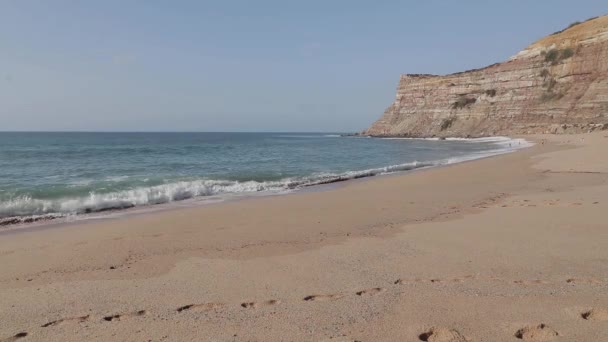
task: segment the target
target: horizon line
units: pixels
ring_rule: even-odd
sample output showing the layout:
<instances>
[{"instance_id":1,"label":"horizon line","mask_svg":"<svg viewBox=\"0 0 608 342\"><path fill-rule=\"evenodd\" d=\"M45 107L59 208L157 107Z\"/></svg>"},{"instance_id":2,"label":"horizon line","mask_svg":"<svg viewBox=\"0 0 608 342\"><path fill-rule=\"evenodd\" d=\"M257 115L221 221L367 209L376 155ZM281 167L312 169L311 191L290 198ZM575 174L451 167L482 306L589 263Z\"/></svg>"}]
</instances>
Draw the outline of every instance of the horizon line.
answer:
<instances>
[{"instance_id":1,"label":"horizon line","mask_svg":"<svg viewBox=\"0 0 608 342\"><path fill-rule=\"evenodd\" d=\"M343 134L348 133L353 133L356 131L176 131L156 131L152 130L148 131L123 131L101 130L98 131L92 130L26 130L0 130L0 133L317 133L322 134L335 133L339 133Z\"/></svg>"}]
</instances>

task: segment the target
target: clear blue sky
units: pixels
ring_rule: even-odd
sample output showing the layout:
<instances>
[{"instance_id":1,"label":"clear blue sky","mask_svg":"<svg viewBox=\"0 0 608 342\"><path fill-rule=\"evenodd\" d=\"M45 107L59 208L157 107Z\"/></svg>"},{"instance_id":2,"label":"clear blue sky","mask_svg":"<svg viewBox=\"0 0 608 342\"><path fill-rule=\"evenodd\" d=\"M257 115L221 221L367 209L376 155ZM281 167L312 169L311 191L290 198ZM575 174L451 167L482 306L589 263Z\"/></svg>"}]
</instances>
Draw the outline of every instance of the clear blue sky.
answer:
<instances>
[{"instance_id":1,"label":"clear blue sky","mask_svg":"<svg viewBox=\"0 0 608 342\"><path fill-rule=\"evenodd\" d=\"M562 28L574 21L608 13L607 1L568 0L456 1L342 1L320 0L294 1L126 1L51 1L3 0L0 4L0 130L197 131L357 131L365 128L378 117L392 101L400 73L447 73L480 67L506 59L537 39Z\"/></svg>"}]
</instances>

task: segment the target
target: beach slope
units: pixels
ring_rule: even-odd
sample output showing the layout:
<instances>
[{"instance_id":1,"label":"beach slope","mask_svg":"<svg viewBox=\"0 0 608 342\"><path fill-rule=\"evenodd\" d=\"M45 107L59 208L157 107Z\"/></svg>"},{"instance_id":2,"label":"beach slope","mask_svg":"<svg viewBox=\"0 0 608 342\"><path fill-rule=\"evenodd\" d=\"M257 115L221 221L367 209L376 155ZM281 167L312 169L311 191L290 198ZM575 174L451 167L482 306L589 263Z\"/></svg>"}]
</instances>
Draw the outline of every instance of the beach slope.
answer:
<instances>
[{"instance_id":1,"label":"beach slope","mask_svg":"<svg viewBox=\"0 0 608 342\"><path fill-rule=\"evenodd\" d=\"M514 153L461 164L353 182L327 190L268 197L71 225L14 230L0 235L0 341L445 341L608 341L608 228L605 214L608 210L608 133L599 132L585 135L535 136L537 146Z\"/></svg>"}]
</instances>

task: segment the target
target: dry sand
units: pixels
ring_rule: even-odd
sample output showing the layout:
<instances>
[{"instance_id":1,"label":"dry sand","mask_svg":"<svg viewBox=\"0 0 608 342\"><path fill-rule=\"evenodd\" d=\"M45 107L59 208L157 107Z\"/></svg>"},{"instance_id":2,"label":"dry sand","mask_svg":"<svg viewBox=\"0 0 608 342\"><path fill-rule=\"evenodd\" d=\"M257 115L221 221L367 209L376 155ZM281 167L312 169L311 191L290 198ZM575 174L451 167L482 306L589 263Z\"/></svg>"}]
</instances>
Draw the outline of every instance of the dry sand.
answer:
<instances>
[{"instance_id":1,"label":"dry sand","mask_svg":"<svg viewBox=\"0 0 608 342\"><path fill-rule=\"evenodd\" d=\"M349 183L332 190L262 198L47 229L18 230L0 236L0 341L523 341L608 341L608 133L574 136L537 136L549 142L517 153L440 168Z\"/></svg>"}]
</instances>

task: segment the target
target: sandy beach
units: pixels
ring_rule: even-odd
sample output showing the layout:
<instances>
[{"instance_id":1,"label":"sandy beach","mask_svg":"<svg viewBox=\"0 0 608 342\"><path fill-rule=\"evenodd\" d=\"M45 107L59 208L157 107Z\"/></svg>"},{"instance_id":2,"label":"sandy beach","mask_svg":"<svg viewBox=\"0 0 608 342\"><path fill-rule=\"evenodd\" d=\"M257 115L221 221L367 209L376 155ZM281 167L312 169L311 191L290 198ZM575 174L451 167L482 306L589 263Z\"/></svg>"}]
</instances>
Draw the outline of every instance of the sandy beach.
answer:
<instances>
[{"instance_id":1,"label":"sandy beach","mask_svg":"<svg viewBox=\"0 0 608 342\"><path fill-rule=\"evenodd\" d=\"M330 190L252 199L44 229L16 230L0 236L0 341L490 341L608 341L608 158L608 132L583 135L537 136L525 138L538 142L534 147L514 153L461 164L347 183Z\"/></svg>"}]
</instances>

